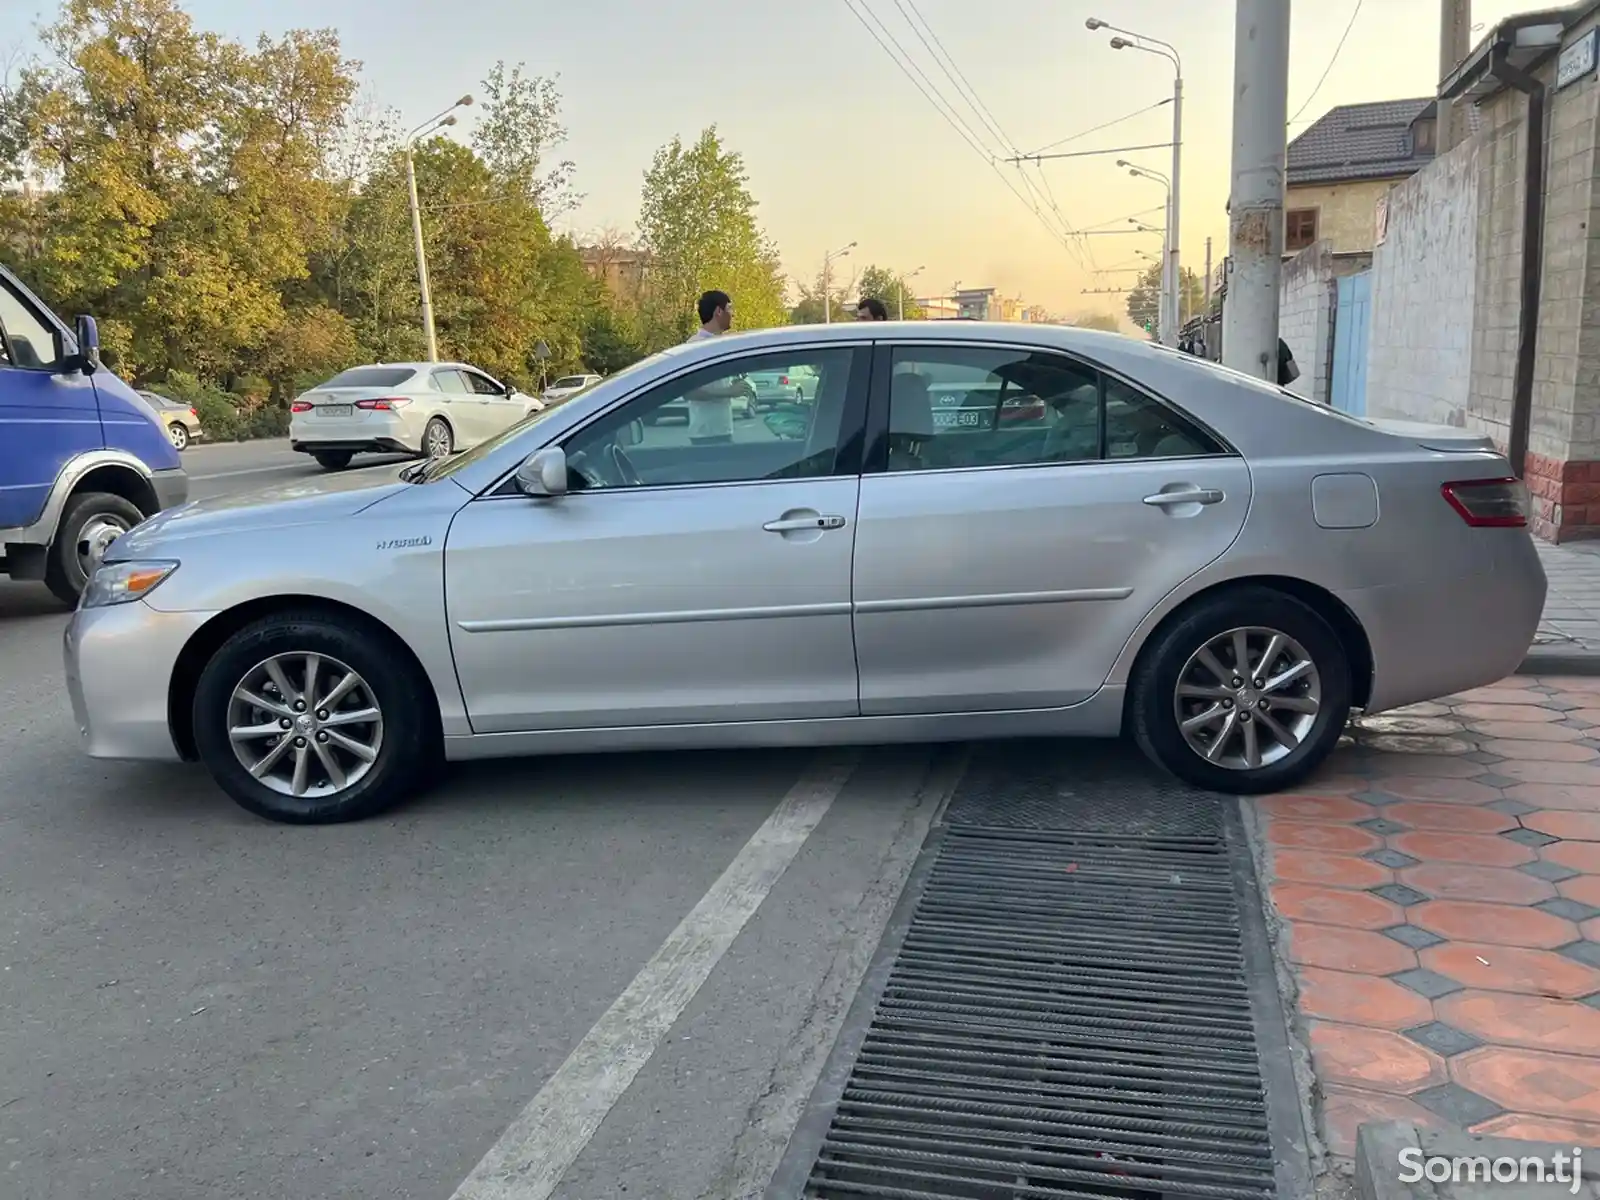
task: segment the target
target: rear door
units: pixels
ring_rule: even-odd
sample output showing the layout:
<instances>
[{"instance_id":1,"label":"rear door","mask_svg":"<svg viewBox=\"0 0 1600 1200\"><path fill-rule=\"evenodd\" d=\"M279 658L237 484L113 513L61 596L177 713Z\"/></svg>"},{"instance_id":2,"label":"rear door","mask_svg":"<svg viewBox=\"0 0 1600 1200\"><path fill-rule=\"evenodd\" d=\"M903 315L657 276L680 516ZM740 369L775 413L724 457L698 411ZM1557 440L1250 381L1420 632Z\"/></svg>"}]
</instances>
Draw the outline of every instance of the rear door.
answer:
<instances>
[{"instance_id":1,"label":"rear door","mask_svg":"<svg viewBox=\"0 0 1600 1200\"><path fill-rule=\"evenodd\" d=\"M0 271L0 529L26 526L38 519L61 468L76 455L103 447L104 439L92 378L80 372L62 373L60 358L68 340L57 338L58 329L32 297Z\"/></svg>"},{"instance_id":2,"label":"rear door","mask_svg":"<svg viewBox=\"0 0 1600 1200\"><path fill-rule=\"evenodd\" d=\"M880 349L869 428L868 473L863 477L854 568L854 605L863 715L1050 708L1077 703L1098 691L1136 626L1174 586L1221 555L1241 529L1251 496L1247 465L1207 431L1150 395L1071 356L1025 348L916 342Z\"/></svg>"}]
</instances>

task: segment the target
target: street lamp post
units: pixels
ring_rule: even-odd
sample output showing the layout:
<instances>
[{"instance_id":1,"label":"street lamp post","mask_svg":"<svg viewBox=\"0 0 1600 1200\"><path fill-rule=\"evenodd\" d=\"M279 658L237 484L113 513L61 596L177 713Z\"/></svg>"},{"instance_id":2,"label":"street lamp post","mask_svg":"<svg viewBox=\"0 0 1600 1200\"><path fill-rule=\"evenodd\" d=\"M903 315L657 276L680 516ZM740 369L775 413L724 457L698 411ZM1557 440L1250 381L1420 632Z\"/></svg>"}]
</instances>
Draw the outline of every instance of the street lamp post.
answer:
<instances>
[{"instance_id":1,"label":"street lamp post","mask_svg":"<svg viewBox=\"0 0 1600 1200\"><path fill-rule=\"evenodd\" d=\"M1164 186L1167 191L1166 215L1167 219L1163 242L1161 281L1162 285L1158 321L1159 325L1158 336L1162 344L1175 345L1175 332L1180 319L1180 305L1177 293L1169 291L1170 280L1168 275L1169 267L1175 266L1176 258L1172 252L1171 235L1174 219L1174 195L1170 179L1158 171L1137 166L1126 160L1118 159L1117 165L1128 169L1130 176L1149 179ZM1169 330L1173 336L1173 341L1168 342Z\"/></svg>"},{"instance_id":2,"label":"street lamp post","mask_svg":"<svg viewBox=\"0 0 1600 1200\"><path fill-rule=\"evenodd\" d=\"M1160 55L1168 59L1174 67L1172 153L1166 252L1163 273L1172 316L1172 328L1162 330L1162 342L1170 346L1176 345L1181 303L1180 231L1182 116L1183 83L1181 58L1176 48L1166 42L1111 25L1097 18L1089 18L1085 24L1091 31L1103 28L1120 35L1109 40L1112 49L1130 48Z\"/></svg>"},{"instance_id":3,"label":"street lamp post","mask_svg":"<svg viewBox=\"0 0 1600 1200\"><path fill-rule=\"evenodd\" d=\"M897 319L903 321L905 317L905 305L906 285L910 280L915 278L925 270L925 266L920 266L899 280L899 299Z\"/></svg>"},{"instance_id":4,"label":"street lamp post","mask_svg":"<svg viewBox=\"0 0 1600 1200\"><path fill-rule=\"evenodd\" d=\"M837 259L847 256L852 249L856 247L857 243L853 241L841 249L825 254L822 278L822 286L824 306L824 317L825 323L831 323L830 268L831 263Z\"/></svg>"},{"instance_id":5,"label":"street lamp post","mask_svg":"<svg viewBox=\"0 0 1600 1200\"><path fill-rule=\"evenodd\" d=\"M431 118L407 135L403 145L406 170L423 320L429 362L438 362L436 337L422 226L413 159L413 149L416 138L456 123L455 110L473 104L472 95L465 95L449 108Z\"/></svg>"}]
</instances>

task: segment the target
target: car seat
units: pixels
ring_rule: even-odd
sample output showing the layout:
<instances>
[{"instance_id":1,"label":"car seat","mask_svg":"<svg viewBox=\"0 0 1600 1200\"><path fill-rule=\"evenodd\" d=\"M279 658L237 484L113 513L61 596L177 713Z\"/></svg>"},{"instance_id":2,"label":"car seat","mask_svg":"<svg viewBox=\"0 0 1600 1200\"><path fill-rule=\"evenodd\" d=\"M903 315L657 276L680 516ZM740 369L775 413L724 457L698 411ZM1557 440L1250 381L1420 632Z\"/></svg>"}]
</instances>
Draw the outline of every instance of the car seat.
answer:
<instances>
[{"instance_id":1,"label":"car seat","mask_svg":"<svg viewBox=\"0 0 1600 1200\"><path fill-rule=\"evenodd\" d=\"M900 373L891 378L890 403L888 470L893 471L911 471L928 468L923 458L924 449L932 442L935 432L928 380L916 373Z\"/></svg>"}]
</instances>

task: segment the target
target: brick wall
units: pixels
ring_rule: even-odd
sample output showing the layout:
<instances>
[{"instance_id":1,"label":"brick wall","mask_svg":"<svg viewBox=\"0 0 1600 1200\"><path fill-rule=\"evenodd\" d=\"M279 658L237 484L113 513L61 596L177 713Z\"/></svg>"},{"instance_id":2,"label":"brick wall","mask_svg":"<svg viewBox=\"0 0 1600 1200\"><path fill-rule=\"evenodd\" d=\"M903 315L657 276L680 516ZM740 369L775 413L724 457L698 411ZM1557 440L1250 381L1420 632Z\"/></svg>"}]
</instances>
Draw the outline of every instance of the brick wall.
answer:
<instances>
[{"instance_id":1,"label":"brick wall","mask_svg":"<svg viewBox=\"0 0 1600 1200\"><path fill-rule=\"evenodd\" d=\"M1288 345L1302 374L1288 388L1297 394L1326 404L1329 396L1333 274L1329 243L1318 241L1284 264L1280 286L1279 335Z\"/></svg>"},{"instance_id":2,"label":"brick wall","mask_svg":"<svg viewBox=\"0 0 1600 1200\"><path fill-rule=\"evenodd\" d=\"M1465 427L1472 381L1476 257L1478 240L1479 138L1465 141L1389 193L1387 237L1373 253L1366 408L1369 415Z\"/></svg>"}]
</instances>

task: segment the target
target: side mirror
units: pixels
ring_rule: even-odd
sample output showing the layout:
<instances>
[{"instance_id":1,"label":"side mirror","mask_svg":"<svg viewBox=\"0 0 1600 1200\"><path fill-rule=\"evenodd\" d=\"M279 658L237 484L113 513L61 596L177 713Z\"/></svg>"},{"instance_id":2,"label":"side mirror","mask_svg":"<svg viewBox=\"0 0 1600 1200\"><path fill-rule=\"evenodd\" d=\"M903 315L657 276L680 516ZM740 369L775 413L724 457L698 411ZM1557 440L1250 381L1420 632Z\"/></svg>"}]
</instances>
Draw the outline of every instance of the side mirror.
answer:
<instances>
[{"instance_id":1,"label":"side mirror","mask_svg":"<svg viewBox=\"0 0 1600 1200\"><path fill-rule=\"evenodd\" d=\"M566 495L568 488L567 461L564 451L558 447L548 447L537 452L525 459L516 472L517 485L524 495L536 498L551 498Z\"/></svg>"},{"instance_id":2,"label":"side mirror","mask_svg":"<svg viewBox=\"0 0 1600 1200\"><path fill-rule=\"evenodd\" d=\"M99 369L101 364L97 324L92 316L79 315L75 323L75 338L78 348L77 353L70 355L63 353L58 354L60 369L65 373L80 371L86 375L91 375Z\"/></svg>"},{"instance_id":3,"label":"side mirror","mask_svg":"<svg viewBox=\"0 0 1600 1200\"><path fill-rule=\"evenodd\" d=\"M616 443L625 449L639 446L645 439L645 429L642 420L636 419L619 429L616 435Z\"/></svg>"}]
</instances>

